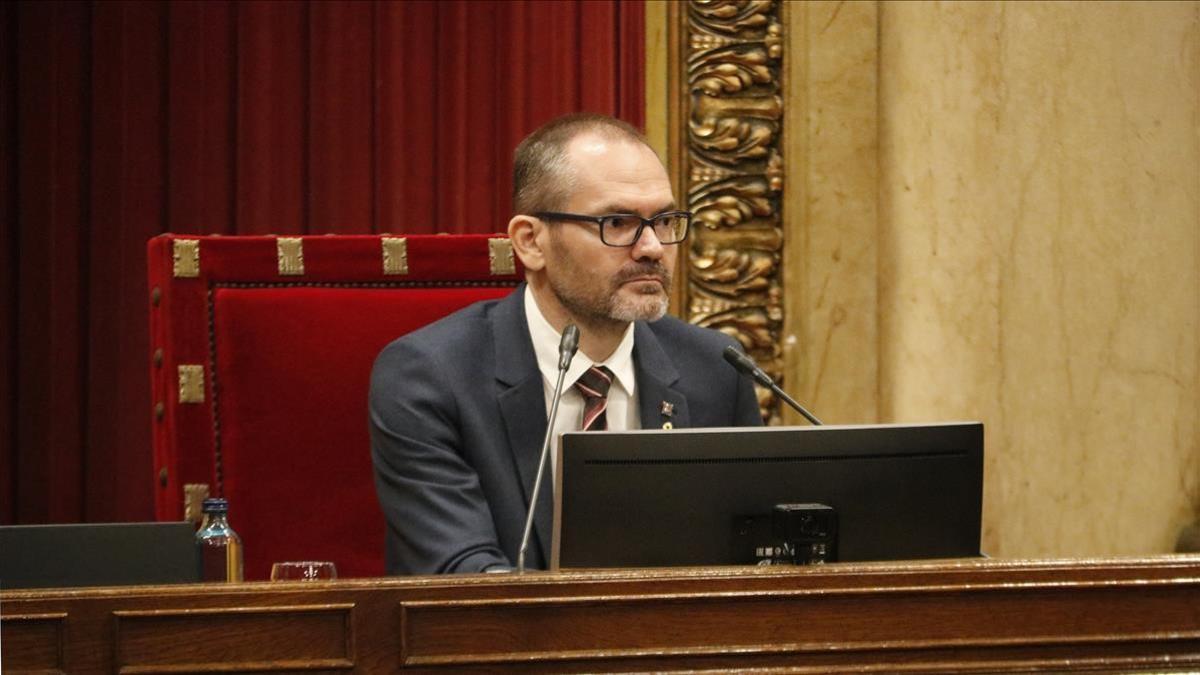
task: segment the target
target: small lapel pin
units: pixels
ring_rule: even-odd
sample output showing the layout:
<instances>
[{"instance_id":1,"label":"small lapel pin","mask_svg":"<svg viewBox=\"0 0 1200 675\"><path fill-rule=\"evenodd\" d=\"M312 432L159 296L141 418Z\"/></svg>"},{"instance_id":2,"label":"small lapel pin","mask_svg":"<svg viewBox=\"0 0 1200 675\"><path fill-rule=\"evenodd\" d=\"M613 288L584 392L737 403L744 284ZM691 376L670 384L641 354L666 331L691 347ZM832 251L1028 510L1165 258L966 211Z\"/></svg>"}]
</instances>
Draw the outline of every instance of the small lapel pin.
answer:
<instances>
[{"instance_id":1,"label":"small lapel pin","mask_svg":"<svg viewBox=\"0 0 1200 675\"><path fill-rule=\"evenodd\" d=\"M664 400L661 404L661 414L664 416L669 417L673 416L674 410L674 404Z\"/></svg>"}]
</instances>

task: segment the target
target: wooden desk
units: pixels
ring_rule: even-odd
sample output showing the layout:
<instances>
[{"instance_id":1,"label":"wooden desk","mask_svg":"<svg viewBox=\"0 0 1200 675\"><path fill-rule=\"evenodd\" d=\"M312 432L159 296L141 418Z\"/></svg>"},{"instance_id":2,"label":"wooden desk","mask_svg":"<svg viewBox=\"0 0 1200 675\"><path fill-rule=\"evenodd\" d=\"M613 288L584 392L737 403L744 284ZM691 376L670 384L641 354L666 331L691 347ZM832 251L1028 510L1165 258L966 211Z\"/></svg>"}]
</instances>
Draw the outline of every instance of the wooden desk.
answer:
<instances>
[{"instance_id":1,"label":"wooden desk","mask_svg":"<svg viewBox=\"0 0 1200 675\"><path fill-rule=\"evenodd\" d=\"M804 673L843 670L929 672L1045 670L1200 670L1200 556L1165 556L1152 558L1048 561L990 561L836 565L811 568L718 568L350 580L316 583L163 586L3 592L0 597L4 673L31 670L79 672L287 671L304 670L387 672L402 670L565 671L778 669Z\"/></svg>"}]
</instances>

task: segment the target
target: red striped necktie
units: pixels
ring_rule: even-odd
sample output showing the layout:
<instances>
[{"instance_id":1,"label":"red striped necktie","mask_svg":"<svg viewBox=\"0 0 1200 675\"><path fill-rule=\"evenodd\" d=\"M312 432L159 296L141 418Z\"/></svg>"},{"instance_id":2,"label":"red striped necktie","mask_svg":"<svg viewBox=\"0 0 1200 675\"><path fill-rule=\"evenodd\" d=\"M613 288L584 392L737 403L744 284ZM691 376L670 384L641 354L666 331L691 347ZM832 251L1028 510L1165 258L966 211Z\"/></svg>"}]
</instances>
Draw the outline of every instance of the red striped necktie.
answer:
<instances>
[{"instance_id":1,"label":"red striped necktie","mask_svg":"<svg viewBox=\"0 0 1200 675\"><path fill-rule=\"evenodd\" d=\"M578 378L574 386L580 391L584 398L585 404L581 431L607 430L606 412L608 392L613 380L613 373L607 368L603 366L592 366Z\"/></svg>"}]
</instances>

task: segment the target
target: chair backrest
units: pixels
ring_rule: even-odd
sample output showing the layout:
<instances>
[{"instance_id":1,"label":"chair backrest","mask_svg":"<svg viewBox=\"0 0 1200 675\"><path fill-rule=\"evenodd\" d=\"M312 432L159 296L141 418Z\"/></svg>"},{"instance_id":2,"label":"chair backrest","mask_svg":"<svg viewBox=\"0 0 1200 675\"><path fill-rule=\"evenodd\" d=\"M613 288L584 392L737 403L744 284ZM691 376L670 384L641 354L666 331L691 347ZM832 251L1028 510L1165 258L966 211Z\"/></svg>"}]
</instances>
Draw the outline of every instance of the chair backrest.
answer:
<instances>
[{"instance_id":1,"label":"chair backrest","mask_svg":"<svg viewBox=\"0 0 1200 675\"><path fill-rule=\"evenodd\" d=\"M183 516L183 485L208 484L210 493L230 500L230 522L244 539L246 579L267 579L272 562L315 559L335 561L341 576L383 575L384 521L375 496L369 448L366 401L370 369L377 354L389 341L476 301L503 296L523 277L504 235L326 236L285 237L265 236L206 237L163 235L149 241L149 261L156 518L177 521Z\"/></svg>"}]
</instances>

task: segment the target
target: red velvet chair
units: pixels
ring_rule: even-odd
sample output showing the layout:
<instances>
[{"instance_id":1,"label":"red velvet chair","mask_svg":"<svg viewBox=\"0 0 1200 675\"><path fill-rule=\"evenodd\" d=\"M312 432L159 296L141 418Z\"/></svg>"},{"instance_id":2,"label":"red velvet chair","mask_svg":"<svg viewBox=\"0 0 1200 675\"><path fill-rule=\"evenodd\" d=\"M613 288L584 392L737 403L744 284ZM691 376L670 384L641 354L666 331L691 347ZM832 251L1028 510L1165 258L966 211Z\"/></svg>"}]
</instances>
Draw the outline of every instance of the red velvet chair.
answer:
<instances>
[{"instance_id":1,"label":"red velvet chair","mask_svg":"<svg viewBox=\"0 0 1200 675\"><path fill-rule=\"evenodd\" d=\"M246 579L267 579L272 561L317 559L335 561L341 576L383 575L384 521L375 496L368 440L366 401L370 368L379 350L395 338L476 301L506 295L522 278L507 238L499 235L343 236L277 237L273 236L201 237L162 235L149 241L149 262L156 515L161 521L183 518L184 484L207 484L212 495L229 499L231 523L244 539Z\"/></svg>"}]
</instances>

